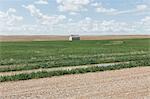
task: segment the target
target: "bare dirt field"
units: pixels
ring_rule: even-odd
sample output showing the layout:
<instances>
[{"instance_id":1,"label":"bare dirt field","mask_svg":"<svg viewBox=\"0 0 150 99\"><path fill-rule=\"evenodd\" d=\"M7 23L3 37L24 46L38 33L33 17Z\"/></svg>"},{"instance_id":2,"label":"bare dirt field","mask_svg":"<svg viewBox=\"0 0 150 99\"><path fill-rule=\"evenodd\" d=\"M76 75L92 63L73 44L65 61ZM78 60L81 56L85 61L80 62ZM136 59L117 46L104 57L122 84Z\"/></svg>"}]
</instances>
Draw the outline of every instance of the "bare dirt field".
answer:
<instances>
[{"instance_id":1,"label":"bare dirt field","mask_svg":"<svg viewBox=\"0 0 150 99\"><path fill-rule=\"evenodd\" d=\"M0 35L0 41L43 41L56 40L65 40L69 37L65 36L61 36L49 35L17 35L19 36L15 35L5 36Z\"/></svg>"},{"instance_id":2,"label":"bare dirt field","mask_svg":"<svg viewBox=\"0 0 150 99\"><path fill-rule=\"evenodd\" d=\"M48 35L29 35L31 36L27 35L18 35L18 36L16 35L12 35L8 36L0 35L0 41L44 41L59 40L68 40L68 37L70 36L64 36ZM116 39L125 39L140 38L150 38L150 35L110 35L108 36L81 36L81 40L101 40Z\"/></svg>"},{"instance_id":3,"label":"bare dirt field","mask_svg":"<svg viewBox=\"0 0 150 99\"><path fill-rule=\"evenodd\" d=\"M109 40L113 39L111 40L116 39L131 39L136 38L134 39L141 38L150 38L150 35L110 35L108 36L81 36L81 40Z\"/></svg>"},{"instance_id":4,"label":"bare dirt field","mask_svg":"<svg viewBox=\"0 0 150 99\"><path fill-rule=\"evenodd\" d=\"M108 98L115 99L150 99L150 67L136 67L138 68L126 69L111 71L109 71L93 73L82 74L74 75L69 75L57 77L47 78L37 79L22 81L12 82L8 82L0 83L0 99L110 99Z\"/></svg>"}]
</instances>

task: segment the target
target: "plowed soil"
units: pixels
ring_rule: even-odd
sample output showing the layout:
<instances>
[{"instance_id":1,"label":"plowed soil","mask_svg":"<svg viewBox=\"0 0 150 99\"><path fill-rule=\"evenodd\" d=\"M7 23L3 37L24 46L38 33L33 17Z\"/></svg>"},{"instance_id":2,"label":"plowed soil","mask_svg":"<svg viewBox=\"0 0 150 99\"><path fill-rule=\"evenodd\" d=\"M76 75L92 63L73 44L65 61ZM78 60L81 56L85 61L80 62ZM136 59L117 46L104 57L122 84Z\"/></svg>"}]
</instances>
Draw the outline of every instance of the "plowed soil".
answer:
<instances>
[{"instance_id":1,"label":"plowed soil","mask_svg":"<svg viewBox=\"0 0 150 99\"><path fill-rule=\"evenodd\" d=\"M150 99L150 67L138 67L136 68L125 69L119 70L110 71L91 73L74 75L70 75L55 77L49 78L35 79L23 81L10 82L6 82L0 83L0 99L68 99L110 99L108 98L115 99Z\"/></svg>"}]
</instances>

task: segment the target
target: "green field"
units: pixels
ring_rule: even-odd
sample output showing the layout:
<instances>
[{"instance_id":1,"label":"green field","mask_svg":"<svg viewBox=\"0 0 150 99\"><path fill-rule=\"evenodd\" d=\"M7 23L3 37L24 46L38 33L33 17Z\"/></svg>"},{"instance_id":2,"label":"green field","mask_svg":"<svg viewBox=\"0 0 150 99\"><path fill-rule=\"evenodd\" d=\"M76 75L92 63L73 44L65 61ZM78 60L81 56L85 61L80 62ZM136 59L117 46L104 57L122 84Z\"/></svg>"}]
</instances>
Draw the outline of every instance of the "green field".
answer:
<instances>
[{"instance_id":1,"label":"green field","mask_svg":"<svg viewBox=\"0 0 150 99\"><path fill-rule=\"evenodd\" d=\"M124 39L122 40L105 40L85 41L75 41L71 42L67 41L42 41L22 42L0 42L0 72L18 71L45 68L63 67L76 66L84 65L97 64L104 63L125 62L137 62L142 61L142 64L139 65L149 65L150 57L150 39Z\"/></svg>"}]
</instances>

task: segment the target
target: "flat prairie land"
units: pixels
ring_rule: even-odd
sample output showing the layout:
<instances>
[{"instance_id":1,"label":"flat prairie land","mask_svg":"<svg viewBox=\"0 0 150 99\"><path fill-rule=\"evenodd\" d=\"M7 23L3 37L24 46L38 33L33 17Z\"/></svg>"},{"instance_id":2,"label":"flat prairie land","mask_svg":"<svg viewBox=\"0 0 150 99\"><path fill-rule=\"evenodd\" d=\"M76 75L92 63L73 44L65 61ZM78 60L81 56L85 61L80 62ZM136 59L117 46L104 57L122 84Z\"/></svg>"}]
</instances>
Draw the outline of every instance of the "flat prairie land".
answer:
<instances>
[{"instance_id":1,"label":"flat prairie land","mask_svg":"<svg viewBox=\"0 0 150 99\"><path fill-rule=\"evenodd\" d=\"M4 76L4 77L0 77L1 82L5 81L20 80L25 80L35 78L52 77L50 76L69 74L83 73L93 71L98 71L111 70L123 68L127 68L139 66L149 66L150 64L150 39L148 38L143 38L141 39L128 39L106 40L90 40L72 41L74 42L66 41L31 41L25 42L27 41L5 42L0 42L0 76ZM97 66L101 64L101 66L99 67L103 67L106 63L108 64L117 63L121 63L116 66L114 66L102 68L97 67ZM85 67L85 69L82 68L81 70L75 68L79 68L81 67ZM70 71L65 71L63 70L67 70L74 69L76 70ZM6 76L7 76L8 75L12 77L5 77ZM128 62L128 64L124 64L124 63ZM43 73L42 71L47 71ZM13 75L18 74L15 76ZM59 71L62 70L64 71ZM37 73L32 73L35 72Z\"/></svg>"},{"instance_id":2,"label":"flat prairie land","mask_svg":"<svg viewBox=\"0 0 150 99\"><path fill-rule=\"evenodd\" d=\"M57 77L49 78L36 79L23 81L10 82L0 83L0 98L3 99L55 99L149 99L150 97L150 67L137 67L135 68L129 69L125 69L112 71L108 71L96 73L79 74L75 75L69 75Z\"/></svg>"},{"instance_id":3,"label":"flat prairie land","mask_svg":"<svg viewBox=\"0 0 150 99\"><path fill-rule=\"evenodd\" d=\"M132 38L128 39L126 38L122 39L122 38L105 40L87 40L75 41L71 42L66 40L50 41L41 41L31 39L27 41L17 41L13 40L5 42L0 42L0 99L12 99L25 98L34 99L38 98L43 99L60 99L64 98L73 99L81 99L94 98L101 99L115 98L113 99L120 98L132 99L135 98L142 98L149 99L150 95L150 38Z\"/></svg>"},{"instance_id":4,"label":"flat prairie land","mask_svg":"<svg viewBox=\"0 0 150 99\"><path fill-rule=\"evenodd\" d=\"M63 36L59 35L61 36L55 35L12 35L8 36L0 35L0 41L48 41L63 40L68 40L68 37L70 36L65 36L61 35ZM120 39L127 39L142 38L150 38L150 35L117 35L101 36L92 36L89 35L85 36L81 36L81 40L105 40Z\"/></svg>"}]
</instances>

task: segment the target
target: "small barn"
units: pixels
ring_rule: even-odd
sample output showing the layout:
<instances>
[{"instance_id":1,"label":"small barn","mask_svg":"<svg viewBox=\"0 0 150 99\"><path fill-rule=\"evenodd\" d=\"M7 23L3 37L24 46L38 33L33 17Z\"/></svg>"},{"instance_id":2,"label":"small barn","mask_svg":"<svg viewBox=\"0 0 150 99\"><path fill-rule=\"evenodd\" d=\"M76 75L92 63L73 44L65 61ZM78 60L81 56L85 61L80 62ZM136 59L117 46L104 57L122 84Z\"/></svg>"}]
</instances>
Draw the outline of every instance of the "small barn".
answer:
<instances>
[{"instance_id":1,"label":"small barn","mask_svg":"<svg viewBox=\"0 0 150 99\"><path fill-rule=\"evenodd\" d=\"M80 36L78 35L70 35L69 37L69 41L80 40Z\"/></svg>"}]
</instances>

